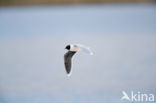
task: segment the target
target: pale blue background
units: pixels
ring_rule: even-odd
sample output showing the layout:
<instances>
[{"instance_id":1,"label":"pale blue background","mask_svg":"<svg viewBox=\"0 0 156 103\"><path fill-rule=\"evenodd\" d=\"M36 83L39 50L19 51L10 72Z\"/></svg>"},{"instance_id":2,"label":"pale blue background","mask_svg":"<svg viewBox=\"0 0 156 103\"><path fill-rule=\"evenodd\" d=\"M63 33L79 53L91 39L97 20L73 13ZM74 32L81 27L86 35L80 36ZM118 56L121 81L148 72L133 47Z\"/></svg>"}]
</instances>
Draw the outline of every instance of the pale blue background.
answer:
<instances>
[{"instance_id":1,"label":"pale blue background","mask_svg":"<svg viewBox=\"0 0 156 103\"><path fill-rule=\"evenodd\" d=\"M156 4L102 4L100 5L80 5L52 6L20 7L0 7L0 103L127 103L127 101L121 101L122 94L121 91L124 90L128 93L132 91L144 93L152 93L156 95L156 48ZM72 73L71 77L67 77L64 67L63 60L63 56L66 51L64 48L68 43L78 43L86 45L90 47L95 54L92 56L79 52L74 56L73 61Z\"/></svg>"}]
</instances>

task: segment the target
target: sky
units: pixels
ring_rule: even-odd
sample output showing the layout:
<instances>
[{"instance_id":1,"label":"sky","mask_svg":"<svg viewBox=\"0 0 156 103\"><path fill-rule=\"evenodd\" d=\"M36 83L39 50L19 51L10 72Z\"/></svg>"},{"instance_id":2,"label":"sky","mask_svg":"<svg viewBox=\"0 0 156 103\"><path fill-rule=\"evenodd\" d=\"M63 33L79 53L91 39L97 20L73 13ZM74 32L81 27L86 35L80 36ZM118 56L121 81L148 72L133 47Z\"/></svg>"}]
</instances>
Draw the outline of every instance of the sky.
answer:
<instances>
[{"instance_id":1,"label":"sky","mask_svg":"<svg viewBox=\"0 0 156 103\"><path fill-rule=\"evenodd\" d=\"M156 83L155 79L156 65L156 21L155 22L156 14L156 8L154 4L142 4L114 5L116 4L108 5L88 5L66 6L54 6L20 7L0 7L0 77L0 103L80 103L105 103L103 102L112 103L127 103L127 101L121 101L122 91L129 93L132 91L136 92L156 94ZM67 77L64 66L63 56L67 51L63 48L70 43L77 44L83 44L90 47L95 54L91 56L81 52L76 53L73 58L72 73L71 77Z\"/></svg>"}]
</instances>

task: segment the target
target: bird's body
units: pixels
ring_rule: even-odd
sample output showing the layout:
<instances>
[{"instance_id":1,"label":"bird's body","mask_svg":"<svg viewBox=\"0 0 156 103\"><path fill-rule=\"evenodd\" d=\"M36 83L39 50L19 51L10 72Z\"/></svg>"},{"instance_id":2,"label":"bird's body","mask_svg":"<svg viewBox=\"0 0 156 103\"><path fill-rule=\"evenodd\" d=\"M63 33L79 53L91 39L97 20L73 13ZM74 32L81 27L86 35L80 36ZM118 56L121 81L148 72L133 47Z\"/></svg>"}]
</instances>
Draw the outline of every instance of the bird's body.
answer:
<instances>
[{"instance_id":1,"label":"bird's body","mask_svg":"<svg viewBox=\"0 0 156 103\"><path fill-rule=\"evenodd\" d=\"M69 50L68 51L64 56L64 62L66 71L68 76L72 75L71 74L72 60L72 56L77 52L84 49L84 47L77 45L69 44L71 45L67 45L65 49ZM85 49L90 52L91 56L93 53L89 50L91 49L87 48Z\"/></svg>"},{"instance_id":2,"label":"bird's body","mask_svg":"<svg viewBox=\"0 0 156 103\"><path fill-rule=\"evenodd\" d=\"M67 74L70 74L71 70L71 65L72 67L71 63L72 65L72 60L71 60L73 55L77 52L72 51L68 51L64 56L64 62Z\"/></svg>"}]
</instances>

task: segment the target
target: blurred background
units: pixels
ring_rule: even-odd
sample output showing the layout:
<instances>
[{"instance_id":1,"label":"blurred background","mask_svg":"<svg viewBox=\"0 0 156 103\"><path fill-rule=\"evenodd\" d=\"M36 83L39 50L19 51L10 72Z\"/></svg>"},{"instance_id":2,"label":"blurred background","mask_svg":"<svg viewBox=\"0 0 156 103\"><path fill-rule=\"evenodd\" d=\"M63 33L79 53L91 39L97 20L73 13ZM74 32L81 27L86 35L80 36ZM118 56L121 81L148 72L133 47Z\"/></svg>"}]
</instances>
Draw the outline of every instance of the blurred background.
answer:
<instances>
[{"instance_id":1,"label":"blurred background","mask_svg":"<svg viewBox=\"0 0 156 103\"><path fill-rule=\"evenodd\" d=\"M131 91L156 95L156 46L156 7L155 0L0 0L0 103L131 103L130 101L120 100L122 96L122 91L124 91L130 95ZM75 44L83 44L90 47L94 53L93 57L82 52L76 53L73 58L72 73L71 77L67 77L64 65L64 54L68 51L64 50L65 46L72 43ZM143 103L150 103L148 100ZM151 103L156 103L155 101Z\"/></svg>"},{"instance_id":2,"label":"blurred background","mask_svg":"<svg viewBox=\"0 0 156 103\"><path fill-rule=\"evenodd\" d=\"M56 5L60 4L58 5L63 4L95 4L99 3L97 4L104 3L155 3L156 1L156 0L1 0L0 3L0 5L3 5L1 6L6 5L4 6L11 5L54 5L58 4Z\"/></svg>"}]
</instances>

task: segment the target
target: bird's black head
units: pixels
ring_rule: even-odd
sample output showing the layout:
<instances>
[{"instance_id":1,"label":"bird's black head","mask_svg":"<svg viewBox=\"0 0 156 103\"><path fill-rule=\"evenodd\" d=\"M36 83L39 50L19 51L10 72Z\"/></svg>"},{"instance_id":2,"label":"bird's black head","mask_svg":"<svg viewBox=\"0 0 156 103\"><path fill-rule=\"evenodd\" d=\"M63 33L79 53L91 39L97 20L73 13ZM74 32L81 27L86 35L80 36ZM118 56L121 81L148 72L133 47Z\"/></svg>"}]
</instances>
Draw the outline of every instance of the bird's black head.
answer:
<instances>
[{"instance_id":1,"label":"bird's black head","mask_svg":"<svg viewBox=\"0 0 156 103\"><path fill-rule=\"evenodd\" d=\"M70 50L70 45L67 45L65 48L65 49Z\"/></svg>"}]
</instances>

